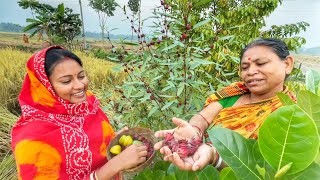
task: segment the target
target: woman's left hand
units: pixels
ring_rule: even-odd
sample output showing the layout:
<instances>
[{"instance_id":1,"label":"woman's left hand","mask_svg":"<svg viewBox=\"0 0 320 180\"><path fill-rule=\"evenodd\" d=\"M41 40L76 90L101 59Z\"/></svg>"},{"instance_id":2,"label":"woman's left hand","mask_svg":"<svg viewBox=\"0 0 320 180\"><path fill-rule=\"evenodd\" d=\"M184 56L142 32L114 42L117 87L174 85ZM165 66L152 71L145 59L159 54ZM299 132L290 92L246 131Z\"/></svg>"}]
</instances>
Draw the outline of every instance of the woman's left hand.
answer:
<instances>
[{"instance_id":1,"label":"woman's left hand","mask_svg":"<svg viewBox=\"0 0 320 180\"><path fill-rule=\"evenodd\" d=\"M116 131L116 135L117 135L124 131L129 129L128 126L126 126L122 128L117 132Z\"/></svg>"}]
</instances>

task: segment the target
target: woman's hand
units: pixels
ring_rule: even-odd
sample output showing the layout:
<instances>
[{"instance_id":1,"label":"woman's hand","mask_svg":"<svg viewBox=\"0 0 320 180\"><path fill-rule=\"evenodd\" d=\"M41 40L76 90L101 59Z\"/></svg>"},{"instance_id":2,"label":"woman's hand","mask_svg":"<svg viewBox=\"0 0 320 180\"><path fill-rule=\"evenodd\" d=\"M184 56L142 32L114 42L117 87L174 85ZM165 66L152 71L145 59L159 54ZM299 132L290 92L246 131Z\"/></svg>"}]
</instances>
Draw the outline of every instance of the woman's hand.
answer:
<instances>
[{"instance_id":1,"label":"woman's hand","mask_svg":"<svg viewBox=\"0 0 320 180\"><path fill-rule=\"evenodd\" d=\"M126 130L128 130L128 126L126 126L122 128L117 132L116 131L116 135L117 135Z\"/></svg>"},{"instance_id":2,"label":"woman's hand","mask_svg":"<svg viewBox=\"0 0 320 180\"><path fill-rule=\"evenodd\" d=\"M131 145L124 150L118 155L113 158L117 158L117 163L118 161L121 165L122 163L121 170L128 169L134 167L143 162L146 161L147 151L147 147L143 145L137 145L133 144L135 145Z\"/></svg>"},{"instance_id":3,"label":"woman's hand","mask_svg":"<svg viewBox=\"0 0 320 180\"><path fill-rule=\"evenodd\" d=\"M156 138L165 138L166 134L169 133L173 133L174 131L174 138L177 140L186 139L190 139L193 137L200 138L200 137L196 129L191 125L187 122L182 119L181 119L174 117L172 119L173 123L177 126L175 129L165 130L161 130L156 132L155 135ZM154 145L154 149L157 150L158 150L163 147L163 141L159 141Z\"/></svg>"},{"instance_id":4,"label":"woman's hand","mask_svg":"<svg viewBox=\"0 0 320 180\"><path fill-rule=\"evenodd\" d=\"M202 144L197 150L194 154L193 156L188 157L184 158L180 158L180 156L175 152L172 154L171 150L167 147L160 148L160 152L165 155L164 161L169 161L175 165L179 168L183 170L191 170L196 171L203 168L210 163L215 155L215 151L209 146L205 144Z\"/></svg>"}]
</instances>

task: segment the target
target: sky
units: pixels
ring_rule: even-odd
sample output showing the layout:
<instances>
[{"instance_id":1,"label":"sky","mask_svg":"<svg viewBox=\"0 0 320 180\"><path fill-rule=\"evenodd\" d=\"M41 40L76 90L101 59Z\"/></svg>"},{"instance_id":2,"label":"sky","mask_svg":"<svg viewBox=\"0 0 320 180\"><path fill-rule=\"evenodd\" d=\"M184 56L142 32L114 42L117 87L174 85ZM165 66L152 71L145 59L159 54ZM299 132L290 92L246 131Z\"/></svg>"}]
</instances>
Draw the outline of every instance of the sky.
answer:
<instances>
[{"instance_id":1,"label":"sky","mask_svg":"<svg viewBox=\"0 0 320 180\"><path fill-rule=\"evenodd\" d=\"M283 2L266 20L266 29L272 25L279 25L304 21L310 24L306 31L298 35L306 38L307 41L306 48L320 46L320 0L283 0ZM32 16L29 10L24 10L19 7L17 3L18 0L0 0L0 22L10 22L26 26L25 18L31 18ZM126 20L126 17L121 9L117 9L114 17L110 17L107 23L110 29L115 28L119 28L111 33L115 34L131 34L130 22ZM88 4L88 0L81 0L83 10L85 31L100 32L99 26L98 15ZM55 6L60 3L64 3L68 7L73 9L75 13L80 13L79 0L38 0L42 3L47 3ZM152 8L160 4L160 0L142 0L142 10L141 17L145 18L152 15ZM116 2L122 6L127 3L128 0L116 0ZM148 27L144 28L145 33L148 33ZM152 24L150 20L148 24Z\"/></svg>"}]
</instances>

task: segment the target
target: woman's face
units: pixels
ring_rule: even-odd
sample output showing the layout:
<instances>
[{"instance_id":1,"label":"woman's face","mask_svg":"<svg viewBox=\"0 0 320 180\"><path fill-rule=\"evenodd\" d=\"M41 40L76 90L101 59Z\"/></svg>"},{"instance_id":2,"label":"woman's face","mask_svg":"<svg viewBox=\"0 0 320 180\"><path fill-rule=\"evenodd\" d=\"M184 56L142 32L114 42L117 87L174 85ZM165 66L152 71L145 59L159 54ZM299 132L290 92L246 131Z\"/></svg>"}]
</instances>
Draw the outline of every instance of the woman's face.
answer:
<instances>
[{"instance_id":1,"label":"woman's face","mask_svg":"<svg viewBox=\"0 0 320 180\"><path fill-rule=\"evenodd\" d=\"M281 92L283 89L284 81L286 74L290 73L293 67L293 59L290 55L283 62L269 47L263 46L254 46L256 47L249 48L243 55L240 66L241 70L241 74L240 75L246 86L252 94L259 95L266 95L270 94L272 96L277 92Z\"/></svg>"},{"instance_id":2,"label":"woman's face","mask_svg":"<svg viewBox=\"0 0 320 180\"><path fill-rule=\"evenodd\" d=\"M54 90L58 96L65 100L67 100L71 103L80 103L86 100L86 92L88 88L88 82L89 82L83 69L79 64L79 63L72 59L65 59L61 61L54 67L54 68L50 77L49 78L50 82L53 87Z\"/></svg>"}]
</instances>

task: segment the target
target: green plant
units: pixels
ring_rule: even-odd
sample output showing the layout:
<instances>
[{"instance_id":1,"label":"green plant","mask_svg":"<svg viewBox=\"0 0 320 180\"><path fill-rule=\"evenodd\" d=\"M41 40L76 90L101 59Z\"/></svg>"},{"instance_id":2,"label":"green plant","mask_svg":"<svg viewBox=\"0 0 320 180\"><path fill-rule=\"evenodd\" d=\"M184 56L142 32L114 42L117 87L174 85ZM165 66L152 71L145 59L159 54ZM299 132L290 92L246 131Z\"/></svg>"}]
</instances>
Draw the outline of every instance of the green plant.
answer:
<instances>
[{"instance_id":1,"label":"green plant","mask_svg":"<svg viewBox=\"0 0 320 180\"><path fill-rule=\"evenodd\" d=\"M276 0L252 1L226 1L222 0L206 1L167 0L161 2L161 6L155 9L154 15L155 21L153 34L149 35L145 34L139 23L132 23L132 29L137 33L138 43L133 43L122 41L122 45L136 45L137 50L127 51L108 58L120 63L118 69L127 73L128 77L122 86L116 86L120 99L117 98L118 106L114 107L119 119L131 126L151 126L154 130L168 128L172 126L170 119L175 116L188 120L193 114L202 109L205 98L213 91L234 81L238 81L238 65L239 61L238 54L246 43L257 37L278 37L289 41L298 40L289 44L289 48L293 50L305 42L303 38L290 37L303 29L309 24L289 25L283 26L266 31L261 30L264 24L264 18L272 12L281 1ZM280 28L285 34L276 33Z\"/></svg>"},{"instance_id":2,"label":"green plant","mask_svg":"<svg viewBox=\"0 0 320 180\"><path fill-rule=\"evenodd\" d=\"M80 28L82 23L79 17L79 14L74 14L72 9L68 8L65 8L63 3L58 5L56 8L50 5L31 0L22 0L18 2L19 6L25 9L31 8L32 13L36 14L35 18L28 18L25 20L29 23L24 29L24 31L34 30L30 36L31 37L37 34L41 37L45 33L48 38L50 43L61 44L66 43L67 46L71 46L72 42L76 36L80 35L81 31Z\"/></svg>"}]
</instances>

